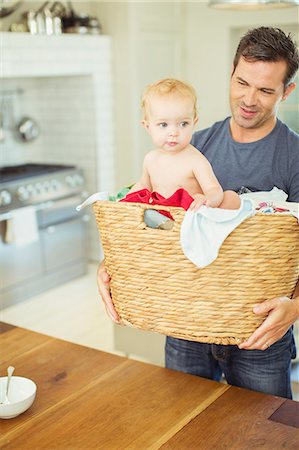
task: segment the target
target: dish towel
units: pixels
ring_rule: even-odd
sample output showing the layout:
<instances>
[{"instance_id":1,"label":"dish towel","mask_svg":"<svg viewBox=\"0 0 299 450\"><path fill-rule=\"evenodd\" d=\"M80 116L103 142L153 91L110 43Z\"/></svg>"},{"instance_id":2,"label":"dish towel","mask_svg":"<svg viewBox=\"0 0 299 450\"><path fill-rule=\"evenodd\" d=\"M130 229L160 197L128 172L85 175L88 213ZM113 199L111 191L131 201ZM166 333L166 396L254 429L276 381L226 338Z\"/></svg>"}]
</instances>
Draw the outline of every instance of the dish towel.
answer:
<instances>
[{"instance_id":1,"label":"dish towel","mask_svg":"<svg viewBox=\"0 0 299 450\"><path fill-rule=\"evenodd\" d=\"M6 230L4 240L6 244L14 244L18 246L26 245L39 240L38 227L35 207L31 206L15 209L14 211L10 212L10 218L6 222Z\"/></svg>"},{"instance_id":2,"label":"dish towel","mask_svg":"<svg viewBox=\"0 0 299 450\"><path fill-rule=\"evenodd\" d=\"M180 241L185 256L200 268L206 267L210 264L217 258L221 245L229 234L242 222L246 219L256 214L252 201L249 199L242 199L239 210L229 210L218 208L211 208L203 205L195 212L187 210L181 226Z\"/></svg>"}]
</instances>

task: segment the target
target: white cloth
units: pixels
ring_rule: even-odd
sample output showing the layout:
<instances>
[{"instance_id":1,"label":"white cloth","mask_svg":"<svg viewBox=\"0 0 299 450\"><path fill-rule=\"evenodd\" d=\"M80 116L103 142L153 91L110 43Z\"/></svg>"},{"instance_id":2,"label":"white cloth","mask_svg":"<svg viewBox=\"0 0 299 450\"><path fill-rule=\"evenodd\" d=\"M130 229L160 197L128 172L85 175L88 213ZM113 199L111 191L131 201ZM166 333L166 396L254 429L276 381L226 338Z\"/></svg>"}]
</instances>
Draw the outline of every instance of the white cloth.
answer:
<instances>
[{"instance_id":1,"label":"white cloth","mask_svg":"<svg viewBox=\"0 0 299 450\"><path fill-rule=\"evenodd\" d=\"M187 210L181 226L180 240L183 251L186 257L192 261L197 266L202 268L212 263L217 257L221 246L226 237L242 222L246 219L256 214L252 201L249 199L241 199L241 204L239 210L229 210L218 208L211 208L203 205L195 212Z\"/></svg>"},{"instance_id":2,"label":"white cloth","mask_svg":"<svg viewBox=\"0 0 299 450\"><path fill-rule=\"evenodd\" d=\"M35 207L31 206L20 208L10 212L11 217L7 220L6 227L5 237L4 239L6 244L14 244L18 246L26 245L36 241L39 239L38 228L36 213Z\"/></svg>"},{"instance_id":3,"label":"white cloth","mask_svg":"<svg viewBox=\"0 0 299 450\"><path fill-rule=\"evenodd\" d=\"M285 202L288 196L283 190L279 189L275 186L271 191L260 191L244 193L245 194L240 194L241 199L242 198L247 198L251 199L255 207L259 205L260 202L273 202L276 206L276 202Z\"/></svg>"},{"instance_id":4,"label":"white cloth","mask_svg":"<svg viewBox=\"0 0 299 450\"><path fill-rule=\"evenodd\" d=\"M101 191L103 192L98 192L91 195L79 205L76 208L77 211L79 211L88 206L92 204L96 201L101 200L109 200L109 192L105 191Z\"/></svg>"},{"instance_id":5,"label":"white cloth","mask_svg":"<svg viewBox=\"0 0 299 450\"><path fill-rule=\"evenodd\" d=\"M252 192L240 194L240 198L246 199L250 199L252 201L255 208L259 207L260 203L265 202L270 205L270 203L273 207L286 209L290 212L281 213L280 214L292 215L297 218L299 224L299 203L293 202L286 202L287 194L282 190L275 187L270 191L262 191Z\"/></svg>"}]
</instances>

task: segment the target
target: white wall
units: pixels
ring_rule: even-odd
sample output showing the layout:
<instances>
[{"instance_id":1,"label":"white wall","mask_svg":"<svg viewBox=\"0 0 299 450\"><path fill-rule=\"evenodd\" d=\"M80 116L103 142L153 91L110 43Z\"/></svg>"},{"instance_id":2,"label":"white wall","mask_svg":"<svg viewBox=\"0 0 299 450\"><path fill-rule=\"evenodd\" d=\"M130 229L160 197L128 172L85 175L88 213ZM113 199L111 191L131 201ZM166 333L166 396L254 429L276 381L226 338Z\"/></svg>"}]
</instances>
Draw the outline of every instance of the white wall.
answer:
<instances>
[{"instance_id":1,"label":"white wall","mask_svg":"<svg viewBox=\"0 0 299 450\"><path fill-rule=\"evenodd\" d=\"M257 26L282 26L286 29L289 24L298 25L298 8L274 9L254 11L224 11L214 10L208 7L206 2L186 2L186 76L197 90L199 101L199 128L204 128L230 114L229 109L228 92L230 73L233 56L235 49L231 47L239 28L251 28Z\"/></svg>"}]
</instances>

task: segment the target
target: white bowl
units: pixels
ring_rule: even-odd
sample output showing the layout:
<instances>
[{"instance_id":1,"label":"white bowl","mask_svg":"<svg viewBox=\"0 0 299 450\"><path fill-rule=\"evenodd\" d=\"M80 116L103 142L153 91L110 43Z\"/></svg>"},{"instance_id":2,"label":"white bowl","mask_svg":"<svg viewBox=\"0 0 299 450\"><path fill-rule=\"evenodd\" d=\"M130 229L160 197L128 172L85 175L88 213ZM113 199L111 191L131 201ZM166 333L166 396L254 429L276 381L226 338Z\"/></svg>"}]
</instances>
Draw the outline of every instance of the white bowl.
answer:
<instances>
[{"instance_id":1,"label":"white bowl","mask_svg":"<svg viewBox=\"0 0 299 450\"><path fill-rule=\"evenodd\" d=\"M27 410L32 404L35 398L37 388L35 383L31 380L27 378L16 376L12 376L11 379L9 389L8 398L9 404L4 404L0 403L0 418L7 419L15 417ZM7 377L0 377L0 402L4 402L6 394Z\"/></svg>"}]
</instances>

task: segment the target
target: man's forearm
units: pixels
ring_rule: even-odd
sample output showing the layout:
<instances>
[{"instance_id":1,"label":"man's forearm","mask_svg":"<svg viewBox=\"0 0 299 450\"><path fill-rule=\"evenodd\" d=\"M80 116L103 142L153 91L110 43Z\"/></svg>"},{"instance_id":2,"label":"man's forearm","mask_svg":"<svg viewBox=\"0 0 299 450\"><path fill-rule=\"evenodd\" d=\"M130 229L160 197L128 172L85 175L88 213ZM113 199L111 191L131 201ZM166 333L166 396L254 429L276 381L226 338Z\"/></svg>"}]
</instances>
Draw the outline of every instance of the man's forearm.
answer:
<instances>
[{"instance_id":1,"label":"man's forearm","mask_svg":"<svg viewBox=\"0 0 299 450\"><path fill-rule=\"evenodd\" d=\"M297 284L294 291L293 295L292 299L293 297L293 299L297 297L298 299L299 295L299 280L298 278Z\"/></svg>"},{"instance_id":2,"label":"man's forearm","mask_svg":"<svg viewBox=\"0 0 299 450\"><path fill-rule=\"evenodd\" d=\"M297 321L299 318L299 280L298 278L297 284L296 286L292 297L295 302L296 300L297 306Z\"/></svg>"}]
</instances>

